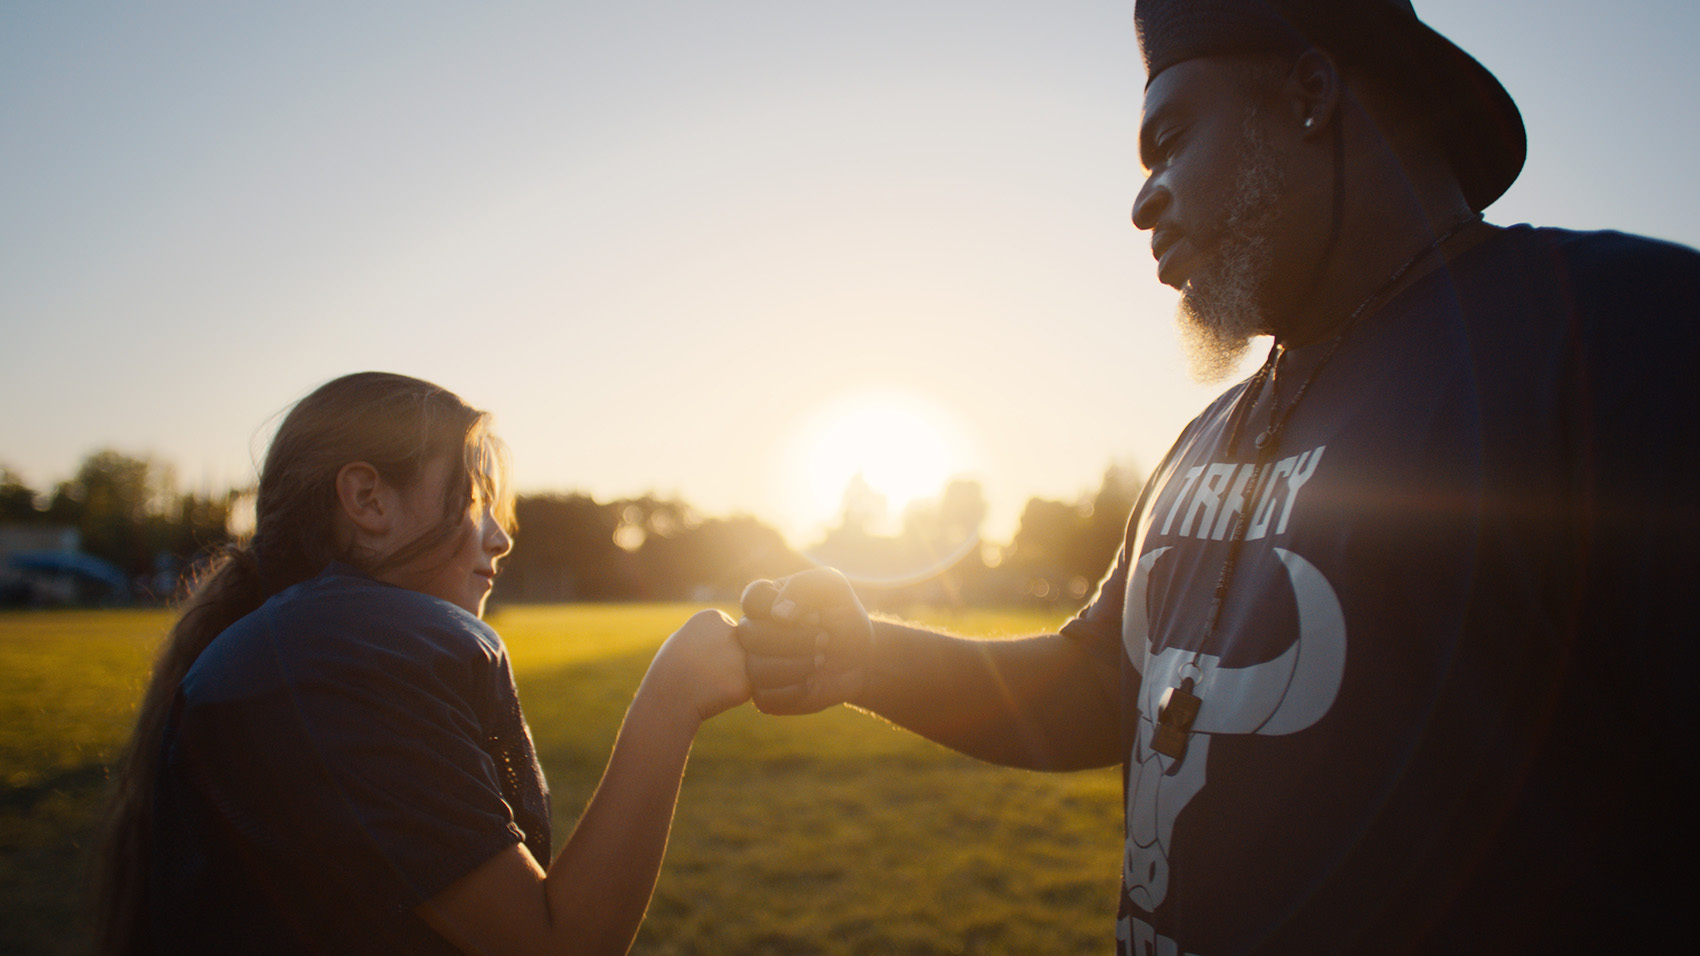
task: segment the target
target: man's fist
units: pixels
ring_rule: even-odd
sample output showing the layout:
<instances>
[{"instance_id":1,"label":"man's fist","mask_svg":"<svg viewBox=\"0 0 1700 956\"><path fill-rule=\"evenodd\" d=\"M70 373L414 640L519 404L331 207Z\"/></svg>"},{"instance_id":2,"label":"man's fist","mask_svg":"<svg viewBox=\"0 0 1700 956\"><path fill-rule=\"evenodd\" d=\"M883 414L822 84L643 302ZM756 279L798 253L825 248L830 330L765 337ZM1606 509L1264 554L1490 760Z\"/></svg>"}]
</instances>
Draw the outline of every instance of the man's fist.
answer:
<instances>
[{"instance_id":1,"label":"man's fist","mask_svg":"<svg viewBox=\"0 0 1700 956\"><path fill-rule=\"evenodd\" d=\"M812 569L775 581L754 581L745 589L742 600L743 617L737 627L737 635L747 654L747 668L756 707L774 715L812 713L853 698L862 688L872 640L872 624L847 579L836 570Z\"/></svg>"}]
</instances>

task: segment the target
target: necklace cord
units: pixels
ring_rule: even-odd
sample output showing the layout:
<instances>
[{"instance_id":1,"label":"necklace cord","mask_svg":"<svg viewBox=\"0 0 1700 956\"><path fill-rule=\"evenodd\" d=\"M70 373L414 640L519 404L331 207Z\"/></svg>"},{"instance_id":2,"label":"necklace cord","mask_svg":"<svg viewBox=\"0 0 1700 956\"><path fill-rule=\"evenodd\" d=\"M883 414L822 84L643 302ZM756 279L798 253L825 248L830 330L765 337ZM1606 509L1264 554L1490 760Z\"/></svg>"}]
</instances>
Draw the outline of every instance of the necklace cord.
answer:
<instances>
[{"instance_id":1,"label":"necklace cord","mask_svg":"<svg viewBox=\"0 0 1700 956\"><path fill-rule=\"evenodd\" d=\"M1272 345L1268 358L1237 399L1233 415L1235 422L1230 434L1228 449L1231 455L1237 445L1243 419L1249 416L1266 383L1271 388L1270 424L1256 439L1252 470L1245 484L1229 545L1229 551L1216 585L1207 618L1204 639L1194 657L1195 662L1214 633L1240 556L1251 517L1250 512L1259 498L1264 470L1278 446L1281 433L1310 388L1372 304L1395 288L1409 271L1470 225L1481 220L1483 214L1476 212L1454 224L1406 260L1351 312L1327 350L1312 368L1288 405L1282 410L1273 386L1280 359L1286 350L1277 342ZM1247 402L1243 417L1238 406Z\"/></svg>"}]
</instances>

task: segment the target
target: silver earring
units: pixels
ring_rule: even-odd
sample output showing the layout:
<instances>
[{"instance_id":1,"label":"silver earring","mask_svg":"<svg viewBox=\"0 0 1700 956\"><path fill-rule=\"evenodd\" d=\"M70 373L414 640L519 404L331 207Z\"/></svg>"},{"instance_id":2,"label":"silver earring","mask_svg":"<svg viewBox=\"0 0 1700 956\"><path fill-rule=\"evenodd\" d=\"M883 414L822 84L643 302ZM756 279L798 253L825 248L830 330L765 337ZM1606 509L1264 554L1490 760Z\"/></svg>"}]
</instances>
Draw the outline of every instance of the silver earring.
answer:
<instances>
[{"instance_id":1,"label":"silver earring","mask_svg":"<svg viewBox=\"0 0 1700 956\"><path fill-rule=\"evenodd\" d=\"M1307 117L1304 122L1304 128L1308 130L1313 128L1315 123L1314 117Z\"/></svg>"}]
</instances>

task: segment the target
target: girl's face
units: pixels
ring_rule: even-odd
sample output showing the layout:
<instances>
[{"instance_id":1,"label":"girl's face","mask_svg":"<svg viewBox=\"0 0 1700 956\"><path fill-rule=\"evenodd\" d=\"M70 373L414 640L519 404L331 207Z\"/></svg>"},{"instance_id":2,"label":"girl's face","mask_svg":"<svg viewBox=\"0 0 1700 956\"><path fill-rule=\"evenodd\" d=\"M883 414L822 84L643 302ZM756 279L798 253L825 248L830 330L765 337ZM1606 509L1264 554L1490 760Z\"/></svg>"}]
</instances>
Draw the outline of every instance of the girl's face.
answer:
<instances>
[{"instance_id":1,"label":"girl's face","mask_svg":"<svg viewBox=\"0 0 1700 956\"><path fill-rule=\"evenodd\" d=\"M477 494L461 519L454 535L438 547L379 575L379 580L437 597L481 617L496 574L498 561L510 551L513 541L492 513L492 503ZM413 541L434 531L442 519L447 478L451 470L450 460L444 456L428 464L403 496L398 541Z\"/></svg>"}]
</instances>

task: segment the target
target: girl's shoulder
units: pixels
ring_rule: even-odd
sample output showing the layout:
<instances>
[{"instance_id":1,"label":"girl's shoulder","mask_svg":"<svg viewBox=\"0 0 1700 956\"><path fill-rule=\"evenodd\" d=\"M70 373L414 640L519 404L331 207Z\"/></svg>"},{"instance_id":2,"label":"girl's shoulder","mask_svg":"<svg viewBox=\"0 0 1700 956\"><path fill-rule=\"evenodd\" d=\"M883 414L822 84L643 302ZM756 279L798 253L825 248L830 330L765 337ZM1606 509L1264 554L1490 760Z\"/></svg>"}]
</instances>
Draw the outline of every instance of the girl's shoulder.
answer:
<instances>
[{"instance_id":1,"label":"girl's shoulder","mask_svg":"<svg viewBox=\"0 0 1700 956\"><path fill-rule=\"evenodd\" d=\"M435 675L457 682L468 679L483 685L478 675L495 676L508 670L506 648L497 633L481 620L449 602L374 580L356 571L332 566L323 574L282 591L220 634L199 658L184 682L187 689L217 685L253 688L312 673L335 674L349 680L359 673Z\"/></svg>"},{"instance_id":2,"label":"girl's shoulder","mask_svg":"<svg viewBox=\"0 0 1700 956\"><path fill-rule=\"evenodd\" d=\"M320 575L283 592L267 603L276 617L291 624L330 629L358 628L363 633L395 640L414 640L443 645L445 650L467 645L467 650L488 655L504 654L501 640L489 625L456 605L436 597L375 580L346 565L332 564Z\"/></svg>"}]
</instances>

